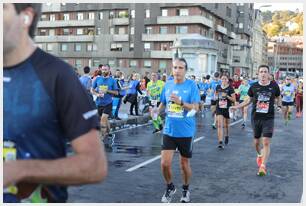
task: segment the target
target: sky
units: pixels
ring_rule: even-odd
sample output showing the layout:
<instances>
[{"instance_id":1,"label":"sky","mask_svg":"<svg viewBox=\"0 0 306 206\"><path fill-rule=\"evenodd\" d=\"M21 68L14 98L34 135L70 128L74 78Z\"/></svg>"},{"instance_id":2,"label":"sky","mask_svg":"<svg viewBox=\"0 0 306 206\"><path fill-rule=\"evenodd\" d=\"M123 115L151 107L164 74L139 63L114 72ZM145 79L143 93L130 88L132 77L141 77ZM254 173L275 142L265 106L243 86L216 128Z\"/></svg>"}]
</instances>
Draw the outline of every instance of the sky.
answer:
<instances>
[{"instance_id":1,"label":"sky","mask_svg":"<svg viewBox=\"0 0 306 206\"><path fill-rule=\"evenodd\" d=\"M282 10L288 10L295 11L298 7L299 11L303 11L303 4L301 3L254 3L254 8L257 9L261 6L266 5L272 5L269 7L261 7L260 11L264 11L271 10L269 11Z\"/></svg>"}]
</instances>

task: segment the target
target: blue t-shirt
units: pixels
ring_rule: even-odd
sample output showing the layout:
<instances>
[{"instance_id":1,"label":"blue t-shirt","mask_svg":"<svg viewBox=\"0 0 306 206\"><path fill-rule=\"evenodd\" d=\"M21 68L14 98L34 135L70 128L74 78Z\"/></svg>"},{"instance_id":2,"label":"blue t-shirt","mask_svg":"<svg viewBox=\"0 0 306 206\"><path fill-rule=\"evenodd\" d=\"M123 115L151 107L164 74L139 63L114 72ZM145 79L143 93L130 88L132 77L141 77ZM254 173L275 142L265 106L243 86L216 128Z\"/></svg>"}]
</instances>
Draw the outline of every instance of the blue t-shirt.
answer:
<instances>
[{"instance_id":1,"label":"blue t-shirt","mask_svg":"<svg viewBox=\"0 0 306 206\"><path fill-rule=\"evenodd\" d=\"M137 94L137 86L140 82L137 80L131 80L129 83L129 90L128 88L127 94Z\"/></svg>"},{"instance_id":2,"label":"blue t-shirt","mask_svg":"<svg viewBox=\"0 0 306 206\"><path fill-rule=\"evenodd\" d=\"M25 61L15 66L4 68L3 95L3 141L11 141L15 143L17 152L17 159L29 159L52 160L66 157L67 142L73 140L95 128L99 129L99 120L97 115L97 111L83 86L81 84L71 66L59 59L45 52L40 49L36 49L34 53ZM56 202L65 202L67 199L67 186L51 184L46 185L41 184L42 188L47 188L49 196ZM21 193L23 189L28 192L33 191L31 186L18 188Z\"/></svg>"},{"instance_id":3,"label":"blue t-shirt","mask_svg":"<svg viewBox=\"0 0 306 206\"><path fill-rule=\"evenodd\" d=\"M92 81L90 77L91 76L86 75L84 75L79 78L79 79L82 85L88 90L90 90L90 89L92 85Z\"/></svg>"},{"instance_id":4,"label":"blue t-shirt","mask_svg":"<svg viewBox=\"0 0 306 206\"><path fill-rule=\"evenodd\" d=\"M285 85L282 87L282 91L281 93L283 97L282 96L282 101L287 102L294 102L294 98L295 90L296 90L294 85L292 84L288 85L290 86Z\"/></svg>"},{"instance_id":5,"label":"blue t-shirt","mask_svg":"<svg viewBox=\"0 0 306 206\"><path fill-rule=\"evenodd\" d=\"M118 88L116 80L110 77L106 78L100 76L96 78L93 84L93 90L94 88L96 92L110 90L118 90ZM99 106L104 106L108 105L112 103L112 97L113 95L105 92L103 97L97 97L96 101L96 105Z\"/></svg>"},{"instance_id":6,"label":"blue t-shirt","mask_svg":"<svg viewBox=\"0 0 306 206\"><path fill-rule=\"evenodd\" d=\"M206 82L204 83L205 82L200 82L199 84L198 82L198 87L200 91L200 94L203 95L207 95L207 90L208 90L210 86L211 85Z\"/></svg>"},{"instance_id":7,"label":"blue t-shirt","mask_svg":"<svg viewBox=\"0 0 306 206\"><path fill-rule=\"evenodd\" d=\"M221 85L221 80L213 80L210 82L210 86L209 88L211 89L210 94L211 99L214 100L216 99L215 94L216 89L218 85Z\"/></svg>"},{"instance_id":8,"label":"blue t-shirt","mask_svg":"<svg viewBox=\"0 0 306 206\"><path fill-rule=\"evenodd\" d=\"M196 122L195 117L187 117L186 115L189 111L184 110L181 106L170 102L170 94L174 93L181 98L183 102L188 103L200 103L200 97L199 90L195 82L187 79L183 83L177 84L174 83L174 80L167 81L163 89L161 96L161 101L166 108L166 117L164 130L164 134L168 135L174 138L191 137L191 138L195 135L196 129Z\"/></svg>"}]
</instances>

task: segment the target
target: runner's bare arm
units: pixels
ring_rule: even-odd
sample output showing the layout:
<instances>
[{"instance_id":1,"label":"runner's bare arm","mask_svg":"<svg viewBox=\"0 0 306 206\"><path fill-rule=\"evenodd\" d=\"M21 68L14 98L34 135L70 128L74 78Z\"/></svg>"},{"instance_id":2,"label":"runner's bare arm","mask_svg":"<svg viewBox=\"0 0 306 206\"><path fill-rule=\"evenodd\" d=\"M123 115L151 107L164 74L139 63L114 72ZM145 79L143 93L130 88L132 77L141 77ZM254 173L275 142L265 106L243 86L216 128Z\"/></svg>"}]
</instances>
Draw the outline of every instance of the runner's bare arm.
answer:
<instances>
[{"instance_id":1,"label":"runner's bare arm","mask_svg":"<svg viewBox=\"0 0 306 206\"><path fill-rule=\"evenodd\" d=\"M50 184L69 185L75 185L98 182L104 179L107 174L107 162L103 146L102 146L98 137L98 132L96 129L92 129L91 131L73 140L71 144L75 154L71 156L54 160L22 160L12 161L4 163L4 180L3 182L4 186L19 182L38 183Z\"/></svg>"},{"instance_id":2,"label":"runner's bare arm","mask_svg":"<svg viewBox=\"0 0 306 206\"><path fill-rule=\"evenodd\" d=\"M107 94L108 93L115 95L118 95L118 91L116 90L107 90Z\"/></svg>"},{"instance_id":3,"label":"runner's bare arm","mask_svg":"<svg viewBox=\"0 0 306 206\"><path fill-rule=\"evenodd\" d=\"M165 107L165 105L161 102L158 108L158 114L159 114L164 111Z\"/></svg>"},{"instance_id":4,"label":"runner's bare arm","mask_svg":"<svg viewBox=\"0 0 306 206\"><path fill-rule=\"evenodd\" d=\"M249 105L250 103L251 105L251 98L248 96L246 96L245 100L241 103L235 106L230 107L233 109L237 109L242 108Z\"/></svg>"}]
</instances>

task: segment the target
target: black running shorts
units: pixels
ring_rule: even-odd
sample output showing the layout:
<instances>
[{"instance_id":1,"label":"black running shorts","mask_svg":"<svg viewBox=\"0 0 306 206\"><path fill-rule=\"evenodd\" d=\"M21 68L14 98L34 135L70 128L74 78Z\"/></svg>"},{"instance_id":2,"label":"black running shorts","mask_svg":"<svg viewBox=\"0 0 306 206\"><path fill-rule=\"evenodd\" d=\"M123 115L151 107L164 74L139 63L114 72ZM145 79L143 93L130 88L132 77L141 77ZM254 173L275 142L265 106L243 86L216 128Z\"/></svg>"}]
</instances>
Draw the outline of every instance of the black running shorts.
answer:
<instances>
[{"instance_id":1,"label":"black running shorts","mask_svg":"<svg viewBox=\"0 0 306 206\"><path fill-rule=\"evenodd\" d=\"M229 109L221 109L217 107L216 111L216 115L221 115L225 118L230 119L229 113Z\"/></svg>"},{"instance_id":2,"label":"black running shorts","mask_svg":"<svg viewBox=\"0 0 306 206\"><path fill-rule=\"evenodd\" d=\"M294 104L294 102L286 102L282 101L282 106L293 106Z\"/></svg>"},{"instance_id":3,"label":"black running shorts","mask_svg":"<svg viewBox=\"0 0 306 206\"><path fill-rule=\"evenodd\" d=\"M216 100L211 100L211 105L212 105L216 106L217 102Z\"/></svg>"},{"instance_id":4,"label":"black running shorts","mask_svg":"<svg viewBox=\"0 0 306 206\"><path fill-rule=\"evenodd\" d=\"M110 116L112 115L112 103L109 104L104 106L98 106L98 110L99 116L102 116L102 114L106 114Z\"/></svg>"},{"instance_id":5,"label":"black running shorts","mask_svg":"<svg viewBox=\"0 0 306 206\"><path fill-rule=\"evenodd\" d=\"M162 150L176 150L176 147L182 156L187 158L191 158L192 157L193 139L192 137L177 138L166 135L163 136L162 145Z\"/></svg>"},{"instance_id":6,"label":"black running shorts","mask_svg":"<svg viewBox=\"0 0 306 206\"><path fill-rule=\"evenodd\" d=\"M253 118L251 118L251 123L253 128L254 134L254 138L259 139L261 137L265 137L272 138L273 134L274 126L274 119L261 120L257 120Z\"/></svg>"}]
</instances>

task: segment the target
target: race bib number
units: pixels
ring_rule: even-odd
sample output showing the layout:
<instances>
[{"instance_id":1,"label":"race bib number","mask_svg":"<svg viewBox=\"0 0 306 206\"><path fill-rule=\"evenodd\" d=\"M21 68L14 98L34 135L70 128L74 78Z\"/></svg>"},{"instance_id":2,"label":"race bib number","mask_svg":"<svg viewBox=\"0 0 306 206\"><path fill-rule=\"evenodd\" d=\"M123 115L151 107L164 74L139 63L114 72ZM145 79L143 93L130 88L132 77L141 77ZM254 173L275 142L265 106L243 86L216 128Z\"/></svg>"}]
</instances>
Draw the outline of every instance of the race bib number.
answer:
<instances>
[{"instance_id":1,"label":"race bib number","mask_svg":"<svg viewBox=\"0 0 306 206\"><path fill-rule=\"evenodd\" d=\"M292 95L290 91L285 91L284 94L284 96L289 97L293 96Z\"/></svg>"},{"instance_id":2,"label":"race bib number","mask_svg":"<svg viewBox=\"0 0 306 206\"><path fill-rule=\"evenodd\" d=\"M171 117L179 118L183 118L183 111L184 113L183 107L177 104L173 103L169 103L168 108L168 116Z\"/></svg>"},{"instance_id":3,"label":"race bib number","mask_svg":"<svg viewBox=\"0 0 306 206\"><path fill-rule=\"evenodd\" d=\"M225 99L220 99L219 102L219 108L226 109L227 107L227 100Z\"/></svg>"},{"instance_id":4,"label":"race bib number","mask_svg":"<svg viewBox=\"0 0 306 206\"><path fill-rule=\"evenodd\" d=\"M256 112L259 113L268 113L269 109L269 102L262 102L258 101L256 105Z\"/></svg>"},{"instance_id":5,"label":"race bib number","mask_svg":"<svg viewBox=\"0 0 306 206\"><path fill-rule=\"evenodd\" d=\"M157 100L151 100L151 102L152 106L156 106L158 102Z\"/></svg>"},{"instance_id":6,"label":"race bib number","mask_svg":"<svg viewBox=\"0 0 306 206\"><path fill-rule=\"evenodd\" d=\"M99 92L102 93L106 93L107 89L108 91L108 86L106 85L100 85L99 88Z\"/></svg>"}]
</instances>

